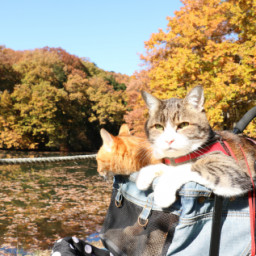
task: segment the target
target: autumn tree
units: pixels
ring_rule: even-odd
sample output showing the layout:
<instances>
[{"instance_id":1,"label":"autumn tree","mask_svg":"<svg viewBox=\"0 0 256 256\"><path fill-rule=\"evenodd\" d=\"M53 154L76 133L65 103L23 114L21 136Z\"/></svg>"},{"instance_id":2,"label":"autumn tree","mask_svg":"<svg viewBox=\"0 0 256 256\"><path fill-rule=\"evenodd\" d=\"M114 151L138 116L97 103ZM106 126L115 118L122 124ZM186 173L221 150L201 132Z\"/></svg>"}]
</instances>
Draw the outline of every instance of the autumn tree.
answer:
<instances>
[{"instance_id":1,"label":"autumn tree","mask_svg":"<svg viewBox=\"0 0 256 256\"><path fill-rule=\"evenodd\" d=\"M125 115L124 118L126 122L129 126L133 133L140 136L144 136L145 134L144 130L144 126L146 119L146 115L147 109L144 102L141 97L141 90L145 90L149 91L149 85L150 81L148 73L148 71L144 70L143 70L139 72L135 72L128 83L126 92L127 94L127 103L128 107Z\"/></svg>"},{"instance_id":2,"label":"autumn tree","mask_svg":"<svg viewBox=\"0 0 256 256\"><path fill-rule=\"evenodd\" d=\"M13 108L13 104L10 93L6 90L1 94L0 95L0 148L20 148L21 143L23 143L24 138L22 138L22 134L17 131L16 131L15 127L17 124L16 118L15 111Z\"/></svg>"},{"instance_id":3,"label":"autumn tree","mask_svg":"<svg viewBox=\"0 0 256 256\"><path fill-rule=\"evenodd\" d=\"M51 53L56 54L61 62L63 63L64 67L65 68L63 68L66 75L69 74L75 75L76 74L84 78L91 75L90 74L89 71L85 65L82 59L74 55L70 54L61 48L55 48L45 47L41 49L44 53L44 54Z\"/></svg>"},{"instance_id":4,"label":"autumn tree","mask_svg":"<svg viewBox=\"0 0 256 256\"><path fill-rule=\"evenodd\" d=\"M123 116L126 110L125 102L126 98L126 94L121 90L115 90L112 84L108 83L104 78L100 77L95 77L90 80L90 86L87 91L87 93L91 102L91 112L89 120L92 122L98 120L99 124L103 125L106 124L111 124L115 123L120 126L123 121Z\"/></svg>"},{"instance_id":5,"label":"autumn tree","mask_svg":"<svg viewBox=\"0 0 256 256\"><path fill-rule=\"evenodd\" d=\"M104 71L89 61L70 54L60 48L53 48L45 47L45 48L15 53L16 52L9 49L3 48L3 61L1 62L7 78L1 76L5 86L0 94L0 148L33 149L41 149L50 148L66 150L95 150L100 146L101 142L99 131L101 127L105 127L112 132L117 130L122 122L126 107L125 91L126 87L125 82L128 81L128 76ZM19 80L11 80L11 74L16 73L19 75Z\"/></svg>"},{"instance_id":6,"label":"autumn tree","mask_svg":"<svg viewBox=\"0 0 256 256\"><path fill-rule=\"evenodd\" d=\"M67 93L62 89L58 89L47 82L41 82L40 84L34 85L25 84L17 85L11 95L6 91L1 95L0 107L1 106L0 116L1 142L1 148L34 149L42 147L58 148L62 142L66 140L67 132L63 126L62 112L66 106L67 98Z\"/></svg>"},{"instance_id":7,"label":"autumn tree","mask_svg":"<svg viewBox=\"0 0 256 256\"><path fill-rule=\"evenodd\" d=\"M7 51L7 50L4 46L0 46L0 91L9 90L7 91L12 91L14 87L15 84L19 83L21 78L21 74L18 72L14 70L12 61L14 60L12 58L15 53L13 52L15 51Z\"/></svg>"},{"instance_id":8,"label":"autumn tree","mask_svg":"<svg viewBox=\"0 0 256 256\"><path fill-rule=\"evenodd\" d=\"M233 124L249 109L256 104L255 100L256 80L256 4L255 0L182 0L184 5L180 10L176 12L174 17L168 17L167 30L161 30L151 36L150 40L145 43L146 53L142 58L148 63L150 82L150 88L159 98L178 97L182 97L186 94L187 90L199 84L204 86L205 91L206 101L205 105L209 120L212 126L216 129L232 129ZM254 124L249 130L250 135L256 135Z\"/></svg>"},{"instance_id":9,"label":"autumn tree","mask_svg":"<svg viewBox=\"0 0 256 256\"><path fill-rule=\"evenodd\" d=\"M81 58L83 64L86 68L88 72L90 77L94 77L95 76L100 77L104 77L106 73L106 71L103 71L105 70L99 68L95 63L89 61L89 59L85 58Z\"/></svg>"},{"instance_id":10,"label":"autumn tree","mask_svg":"<svg viewBox=\"0 0 256 256\"><path fill-rule=\"evenodd\" d=\"M16 71L23 75L22 76L21 82L25 84L29 84L34 85L38 84L44 81L48 81L50 84L59 88L63 87L63 84L66 80L66 74L64 70L64 65L61 61L57 53L53 52L46 51L42 49L37 49L32 51L25 51L22 57L14 66Z\"/></svg>"}]
</instances>

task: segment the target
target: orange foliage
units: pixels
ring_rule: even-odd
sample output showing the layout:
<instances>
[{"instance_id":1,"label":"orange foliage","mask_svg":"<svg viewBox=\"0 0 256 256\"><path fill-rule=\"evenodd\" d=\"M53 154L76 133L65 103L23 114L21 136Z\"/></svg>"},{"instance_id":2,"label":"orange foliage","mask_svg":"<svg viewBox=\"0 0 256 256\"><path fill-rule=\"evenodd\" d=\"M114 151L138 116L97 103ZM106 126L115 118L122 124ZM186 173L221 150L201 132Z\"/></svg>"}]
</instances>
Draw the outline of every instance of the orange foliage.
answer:
<instances>
[{"instance_id":1,"label":"orange foliage","mask_svg":"<svg viewBox=\"0 0 256 256\"><path fill-rule=\"evenodd\" d=\"M142 57L150 67L149 75L150 79L150 88L159 98L179 97L183 97L189 89L199 84L204 86L206 98L205 105L209 120L212 126L216 129L232 129L233 124L240 119L244 113L256 104L255 98L256 88L256 32L255 28L256 18L256 2L253 0L230 0L226 1L214 0L183 0L184 6L176 12L174 17L168 17L168 22L166 31L161 30L151 36L150 40L145 43L147 53ZM255 128L247 132L251 135L256 136Z\"/></svg>"},{"instance_id":2,"label":"orange foliage","mask_svg":"<svg viewBox=\"0 0 256 256\"><path fill-rule=\"evenodd\" d=\"M127 86L128 104L128 108L126 114L124 118L127 124L133 129L132 133L142 136L145 134L144 131L144 124L146 120L146 115L147 109L144 102L141 97L141 93L139 93L143 90L148 90L150 79L149 81L148 72L144 70L138 73L137 71L133 76Z\"/></svg>"}]
</instances>

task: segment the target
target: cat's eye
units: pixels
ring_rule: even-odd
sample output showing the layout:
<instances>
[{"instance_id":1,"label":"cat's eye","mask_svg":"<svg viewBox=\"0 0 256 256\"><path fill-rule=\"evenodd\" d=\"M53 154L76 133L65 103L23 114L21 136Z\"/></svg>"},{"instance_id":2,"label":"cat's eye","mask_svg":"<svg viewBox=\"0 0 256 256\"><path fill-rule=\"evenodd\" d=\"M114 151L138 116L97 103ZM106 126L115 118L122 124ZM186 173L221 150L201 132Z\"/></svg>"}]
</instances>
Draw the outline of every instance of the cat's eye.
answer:
<instances>
[{"instance_id":1,"label":"cat's eye","mask_svg":"<svg viewBox=\"0 0 256 256\"><path fill-rule=\"evenodd\" d=\"M177 127L178 129L182 129L189 126L189 122L184 122L180 123Z\"/></svg>"},{"instance_id":2,"label":"cat's eye","mask_svg":"<svg viewBox=\"0 0 256 256\"><path fill-rule=\"evenodd\" d=\"M164 126L163 126L160 124L155 124L154 127L155 129L163 131L164 130Z\"/></svg>"}]
</instances>

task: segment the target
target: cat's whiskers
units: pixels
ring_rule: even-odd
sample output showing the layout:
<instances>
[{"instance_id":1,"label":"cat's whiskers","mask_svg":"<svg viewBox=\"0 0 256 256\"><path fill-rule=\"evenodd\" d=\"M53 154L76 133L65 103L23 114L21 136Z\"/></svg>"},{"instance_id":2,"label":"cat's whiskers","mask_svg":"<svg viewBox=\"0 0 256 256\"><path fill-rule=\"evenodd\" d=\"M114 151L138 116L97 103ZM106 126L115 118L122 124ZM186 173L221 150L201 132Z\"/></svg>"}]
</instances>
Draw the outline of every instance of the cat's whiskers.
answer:
<instances>
[{"instance_id":1,"label":"cat's whiskers","mask_svg":"<svg viewBox=\"0 0 256 256\"><path fill-rule=\"evenodd\" d=\"M137 152L137 156L139 156L140 161L142 161L143 163L143 161L148 159L151 158L151 152L149 152L146 150L144 149L146 148L142 148L138 151L140 152Z\"/></svg>"}]
</instances>

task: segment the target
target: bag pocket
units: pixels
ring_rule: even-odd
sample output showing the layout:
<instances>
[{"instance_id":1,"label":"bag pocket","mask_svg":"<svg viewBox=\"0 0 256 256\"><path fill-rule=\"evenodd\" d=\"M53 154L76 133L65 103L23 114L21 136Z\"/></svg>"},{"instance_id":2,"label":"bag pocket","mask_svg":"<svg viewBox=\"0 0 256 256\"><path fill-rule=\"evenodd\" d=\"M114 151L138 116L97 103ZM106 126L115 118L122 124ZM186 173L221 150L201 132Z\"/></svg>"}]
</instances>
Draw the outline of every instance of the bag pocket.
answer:
<instances>
[{"instance_id":1,"label":"bag pocket","mask_svg":"<svg viewBox=\"0 0 256 256\"><path fill-rule=\"evenodd\" d=\"M125 186L122 189L122 184L119 184L119 188L114 188L112 194L111 202L102 228L100 236L103 242L104 246L108 249L115 255L140 256L146 256L153 255L155 256L166 255L173 238L175 228L178 223L179 216L169 211L155 210L153 208L153 193L145 193L145 198L140 198L140 202L144 202L142 207L142 203L138 204L134 201L131 200L132 196L132 192L126 190L131 186ZM135 191L134 185L132 191Z\"/></svg>"}]
</instances>

